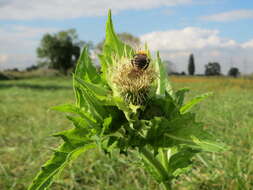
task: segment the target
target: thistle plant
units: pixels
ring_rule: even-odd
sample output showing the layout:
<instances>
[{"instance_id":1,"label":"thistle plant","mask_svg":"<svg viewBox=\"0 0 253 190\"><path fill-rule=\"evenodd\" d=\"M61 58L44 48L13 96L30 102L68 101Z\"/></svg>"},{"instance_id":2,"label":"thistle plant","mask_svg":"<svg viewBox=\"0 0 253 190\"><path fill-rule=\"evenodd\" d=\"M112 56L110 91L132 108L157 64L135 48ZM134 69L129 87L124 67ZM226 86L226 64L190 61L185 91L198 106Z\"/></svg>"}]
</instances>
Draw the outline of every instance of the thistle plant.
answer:
<instances>
[{"instance_id":1,"label":"thistle plant","mask_svg":"<svg viewBox=\"0 0 253 190\"><path fill-rule=\"evenodd\" d=\"M173 92L168 79L167 73L160 58L159 53L157 53L156 58L152 58L147 47L140 51L133 49L119 40L114 30L111 18L111 13L109 10L108 19L106 25L106 38L102 53L99 57L102 68L102 72L100 75L96 70L89 56L88 49L84 48L79 59L73 78L73 84L76 101L75 105L64 104L53 108L59 111L72 113L66 117L73 123L74 128L60 132L54 135L63 139L64 143L54 151L52 158L46 162L31 184L28 190L42 190L48 188L55 178L67 164L74 160L81 154L90 149L100 147L108 153L115 151L126 154L130 151L134 151L138 153L143 166L154 178L157 182L162 184L166 190L171 190L173 180L175 180L182 174L187 172L191 169L192 159L194 155L202 151L211 152L216 152L224 150L223 145L215 141L214 138L203 129L203 124L196 121L194 113L190 112L191 108L202 100L210 95L209 93L198 96L184 104L184 97L188 89L183 89Z\"/></svg>"}]
</instances>

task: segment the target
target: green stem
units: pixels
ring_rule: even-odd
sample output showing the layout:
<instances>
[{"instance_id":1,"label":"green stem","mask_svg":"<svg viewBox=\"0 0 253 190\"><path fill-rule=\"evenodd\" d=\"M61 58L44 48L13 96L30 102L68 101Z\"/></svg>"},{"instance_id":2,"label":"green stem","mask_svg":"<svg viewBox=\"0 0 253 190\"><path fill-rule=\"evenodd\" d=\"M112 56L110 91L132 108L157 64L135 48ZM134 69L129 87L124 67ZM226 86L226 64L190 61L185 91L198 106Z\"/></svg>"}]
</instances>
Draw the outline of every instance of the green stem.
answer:
<instances>
[{"instance_id":1,"label":"green stem","mask_svg":"<svg viewBox=\"0 0 253 190\"><path fill-rule=\"evenodd\" d=\"M143 157L153 166L162 178L163 179L162 183L165 189L168 190L172 190L171 185L171 181L169 176L167 172L161 163L155 158L151 152L146 149L146 148L143 147L139 149L140 153L142 153Z\"/></svg>"},{"instance_id":2,"label":"green stem","mask_svg":"<svg viewBox=\"0 0 253 190\"><path fill-rule=\"evenodd\" d=\"M167 172L169 172L169 162L167 154L167 151L163 149L161 149L162 157L163 164Z\"/></svg>"}]
</instances>

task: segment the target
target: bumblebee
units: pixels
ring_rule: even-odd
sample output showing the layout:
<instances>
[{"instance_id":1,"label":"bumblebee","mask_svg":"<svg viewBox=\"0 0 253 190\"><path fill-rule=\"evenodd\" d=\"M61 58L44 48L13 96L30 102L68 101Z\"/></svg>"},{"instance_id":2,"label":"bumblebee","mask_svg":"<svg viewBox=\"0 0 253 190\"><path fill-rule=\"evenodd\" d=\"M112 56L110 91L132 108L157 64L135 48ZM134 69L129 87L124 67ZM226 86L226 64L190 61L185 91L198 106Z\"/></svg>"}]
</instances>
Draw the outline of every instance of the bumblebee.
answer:
<instances>
[{"instance_id":1,"label":"bumblebee","mask_svg":"<svg viewBox=\"0 0 253 190\"><path fill-rule=\"evenodd\" d=\"M139 52L134 55L132 60L131 61L132 66L137 68L138 69L142 70L146 70L149 65L150 61L150 60L147 55L147 53L143 52Z\"/></svg>"}]
</instances>

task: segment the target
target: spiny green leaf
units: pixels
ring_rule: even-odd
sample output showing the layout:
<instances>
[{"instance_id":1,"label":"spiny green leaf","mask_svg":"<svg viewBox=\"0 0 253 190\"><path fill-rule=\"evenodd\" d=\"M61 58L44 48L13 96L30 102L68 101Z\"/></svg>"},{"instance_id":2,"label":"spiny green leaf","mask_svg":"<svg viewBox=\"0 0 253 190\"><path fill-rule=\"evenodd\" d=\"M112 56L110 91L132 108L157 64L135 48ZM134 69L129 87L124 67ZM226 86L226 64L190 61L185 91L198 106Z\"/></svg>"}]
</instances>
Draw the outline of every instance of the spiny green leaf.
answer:
<instances>
[{"instance_id":1,"label":"spiny green leaf","mask_svg":"<svg viewBox=\"0 0 253 190\"><path fill-rule=\"evenodd\" d=\"M87 129L89 128L72 128L74 129L70 129L63 131L59 132L53 135L53 136L57 137L61 137L64 141L69 143L72 144L76 144L85 142L89 141L89 138L90 130Z\"/></svg>"},{"instance_id":2,"label":"spiny green leaf","mask_svg":"<svg viewBox=\"0 0 253 190\"><path fill-rule=\"evenodd\" d=\"M69 119L73 124L76 128L87 128L87 126L91 127L89 126L89 122L88 124L82 117L74 117L69 115L65 116L68 118L66 119Z\"/></svg>"},{"instance_id":3,"label":"spiny green leaf","mask_svg":"<svg viewBox=\"0 0 253 190\"><path fill-rule=\"evenodd\" d=\"M150 99L145 109L142 113L142 118L148 120L150 120L155 117L165 117L168 119L176 117L179 114L179 110L175 102L171 97L171 96L166 93L165 96L166 97L157 97Z\"/></svg>"},{"instance_id":4,"label":"spiny green leaf","mask_svg":"<svg viewBox=\"0 0 253 190\"><path fill-rule=\"evenodd\" d=\"M125 44L119 39L114 30L113 24L111 16L111 10L109 10L108 15L108 17L106 25L106 37L103 49L103 53L105 56L109 56L111 57L116 56L121 57L126 53L130 54L134 52L133 51L131 47L129 45Z\"/></svg>"},{"instance_id":5,"label":"spiny green leaf","mask_svg":"<svg viewBox=\"0 0 253 190\"><path fill-rule=\"evenodd\" d=\"M106 118L105 117L103 124L103 133L106 131L108 131L110 126L112 122L112 117L110 116Z\"/></svg>"},{"instance_id":6,"label":"spiny green leaf","mask_svg":"<svg viewBox=\"0 0 253 190\"><path fill-rule=\"evenodd\" d=\"M98 56L101 67L101 72L102 70L101 76L105 81L107 78L107 73L108 67L112 61L110 60L111 61L106 60L106 56L102 54L99 54ZM111 86L110 81L106 81L109 86Z\"/></svg>"},{"instance_id":7,"label":"spiny green leaf","mask_svg":"<svg viewBox=\"0 0 253 190\"><path fill-rule=\"evenodd\" d=\"M199 152L193 149L189 148L179 148L179 150L169 158L169 172L173 174L173 176L177 177L179 175L188 172L191 167L192 162L191 160L194 155Z\"/></svg>"},{"instance_id":8,"label":"spiny green leaf","mask_svg":"<svg viewBox=\"0 0 253 190\"><path fill-rule=\"evenodd\" d=\"M79 109L78 107L71 104L64 104L56 106L55 106L50 109L62 112L77 113L81 112L80 111L80 107Z\"/></svg>"},{"instance_id":9,"label":"spiny green leaf","mask_svg":"<svg viewBox=\"0 0 253 190\"><path fill-rule=\"evenodd\" d=\"M94 94L84 89L80 89L85 102L86 102L85 106L82 107L87 110L95 119L98 122L102 122L104 117L108 115L108 114L105 109L102 105L102 103L99 99L94 96Z\"/></svg>"},{"instance_id":10,"label":"spiny green leaf","mask_svg":"<svg viewBox=\"0 0 253 190\"><path fill-rule=\"evenodd\" d=\"M80 88L76 85L76 81L73 80L74 92L76 100L76 104L79 108L80 107L86 106L86 102L81 92Z\"/></svg>"},{"instance_id":11,"label":"spiny green leaf","mask_svg":"<svg viewBox=\"0 0 253 190\"><path fill-rule=\"evenodd\" d=\"M158 75L158 77L157 81L158 81L156 94L161 96L165 96L165 92L172 96L173 95L172 88L168 80L168 76L166 70L160 57L159 52L157 52L157 60L155 62L156 71Z\"/></svg>"},{"instance_id":12,"label":"spiny green leaf","mask_svg":"<svg viewBox=\"0 0 253 190\"><path fill-rule=\"evenodd\" d=\"M119 109L125 112L131 112L131 110L121 97L113 97L113 99L115 103Z\"/></svg>"},{"instance_id":13,"label":"spiny green leaf","mask_svg":"<svg viewBox=\"0 0 253 190\"><path fill-rule=\"evenodd\" d=\"M44 190L48 188L51 184L56 175L59 174L66 165L77 158L80 154L89 149L94 148L95 148L95 144L89 144L85 145L79 146L73 148L70 152L66 153L67 152L56 151L51 159L45 163L38 174L33 181L33 183L29 186L28 190Z\"/></svg>"},{"instance_id":14,"label":"spiny green leaf","mask_svg":"<svg viewBox=\"0 0 253 190\"><path fill-rule=\"evenodd\" d=\"M194 149L196 149L211 152L217 152L223 150L224 150L224 148L222 144L214 141L214 137L212 136L203 129L203 124L201 123L197 123L195 120L195 114L190 113L186 113L177 118L173 120L168 122L167 125L170 126L166 132L165 135L169 138L174 140L173 144L176 145L185 145Z\"/></svg>"},{"instance_id":15,"label":"spiny green leaf","mask_svg":"<svg viewBox=\"0 0 253 190\"><path fill-rule=\"evenodd\" d=\"M149 167L146 167L149 172L154 175L155 179L159 182L164 182L170 179L170 174L168 173L167 172L163 166L155 156L148 151L148 149L147 149L143 147L138 150L142 153L143 159L147 164L145 165Z\"/></svg>"},{"instance_id":16,"label":"spiny green leaf","mask_svg":"<svg viewBox=\"0 0 253 190\"><path fill-rule=\"evenodd\" d=\"M114 29L111 16L111 11L109 10L108 14L108 18L106 24L106 35L105 42L103 48L103 54L101 55L99 55L100 62L102 67L102 75L104 79L107 79L108 71L108 67L113 64L113 61L111 61L115 58L120 58L123 56L129 56L133 55L133 49L128 45L124 43L119 39L114 30ZM109 83L110 83L110 81L106 81Z\"/></svg>"},{"instance_id":17,"label":"spiny green leaf","mask_svg":"<svg viewBox=\"0 0 253 190\"><path fill-rule=\"evenodd\" d=\"M82 87L86 90L90 91L93 95L95 95L98 100L99 100L101 104L106 105L115 105L112 98L112 92L108 89L99 85L94 84L92 83L86 82L77 77L74 76L74 78L77 82Z\"/></svg>"},{"instance_id":18,"label":"spiny green leaf","mask_svg":"<svg viewBox=\"0 0 253 190\"><path fill-rule=\"evenodd\" d=\"M84 129L89 130L90 134L91 132L100 131L101 129L101 124L96 123L90 120L86 117L83 115L80 117L73 117L69 115L65 116L71 121L76 128L80 129Z\"/></svg>"},{"instance_id":19,"label":"spiny green leaf","mask_svg":"<svg viewBox=\"0 0 253 190\"><path fill-rule=\"evenodd\" d=\"M83 107L87 109L95 118L101 121L103 120L103 116L106 116L107 114L105 110L102 105L102 101L98 98L104 99L103 100L108 98L108 93L110 92L103 88L84 81L79 78L75 77L74 78L81 87L75 89L78 91L80 90L80 93L82 97L83 101ZM107 93L107 97L105 96Z\"/></svg>"},{"instance_id":20,"label":"spiny green leaf","mask_svg":"<svg viewBox=\"0 0 253 190\"><path fill-rule=\"evenodd\" d=\"M90 82L97 84L101 84L104 83L101 78L99 74L97 72L95 67L94 67L90 58L88 48L84 48L80 56L76 67L74 76L79 78L85 81ZM76 82L77 81L73 80L74 91L76 99L76 104L79 106L81 106L85 104L85 102L82 96L77 88Z\"/></svg>"},{"instance_id":21,"label":"spiny green leaf","mask_svg":"<svg viewBox=\"0 0 253 190\"><path fill-rule=\"evenodd\" d=\"M195 105L204 99L208 97L214 93L206 93L204 94L203 94L194 98L189 102L184 105L180 108L180 113L183 114L187 112L189 110Z\"/></svg>"},{"instance_id":22,"label":"spiny green leaf","mask_svg":"<svg viewBox=\"0 0 253 190\"><path fill-rule=\"evenodd\" d=\"M147 126L148 128L147 132L145 136L147 143L148 144L152 146L154 148L166 147L170 147L171 146L173 141L165 136L164 134L168 131L170 127L168 124L169 123L168 120L163 117L154 117L150 122L142 123L143 124Z\"/></svg>"},{"instance_id":23,"label":"spiny green leaf","mask_svg":"<svg viewBox=\"0 0 253 190\"><path fill-rule=\"evenodd\" d=\"M80 107L82 107L82 109L89 113L90 117L94 118L98 123L98 121L102 122L103 121L103 117L108 115L102 104L102 101L99 100L90 89L83 85L81 86L84 88L78 87L76 87L76 92L78 92L77 94L79 95L80 103L79 107L76 106L74 109L76 110L75 112L77 113L82 113L82 111L80 112ZM54 108L62 112L62 109L59 109L59 107Z\"/></svg>"},{"instance_id":24,"label":"spiny green leaf","mask_svg":"<svg viewBox=\"0 0 253 190\"><path fill-rule=\"evenodd\" d=\"M174 146L184 145L185 146L190 147L197 150L210 151L208 152L220 151L222 148L221 144L214 141L212 136L203 130L203 124L195 122L195 114L187 113L188 114L178 115L176 117L169 120L163 117L155 117L149 121L141 122L143 130L147 130L146 134L145 132L146 144L150 145L154 148L159 148L161 147L166 148L170 148Z\"/></svg>"},{"instance_id":25,"label":"spiny green leaf","mask_svg":"<svg viewBox=\"0 0 253 190\"><path fill-rule=\"evenodd\" d=\"M73 128L56 134L53 136L60 136L64 140L64 144L61 145L55 152L53 157L48 161L46 163L38 174L29 188L29 190L42 190L47 188L51 183L54 177L70 162L77 158L80 154L88 149L96 147L94 143L90 140L88 135L90 134L88 128Z\"/></svg>"},{"instance_id":26,"label":"spiny green leaf","mask_svg":"<svg viewBox=\"0 0 253 190\"><path fill-rule=\"evenodd\" d=\"M103 87L96 85L92 83L87 82L83 80L76 76L74 76L74 79L80 84L87 89L88 89L94 93L95 94L99 96L108 96L110 93L111 92L107 89Z\"/></svg>"},{"instance_id":27,"label":"spiny green leaf","mask_svg":"<svg viewBox=\"0 0 253 190\"><path fill-rule=\"evenodd\" d=\"M87 112L84 111L80 108L74 105L68 104L63 104L65 105L61 105L53 107L52 109L63 112L65 112L77 114L82 117L83 120L90 126L97 128L98 126L98 124L97 124L95 119Z\"/></svg>"},{"instance_id":28,"label":"spiny green leaf","mask_svg":"<svg viewBox=\"0 0 253 190\"><path fill-rule=\"evenodd\" d=\"M189 92L189 89L188 88L184 88L179 90L175 93L175 95L177 103L177 104L180 108L183 104L184 102L185 93Z\"/></svg>"},{"instance_id":29,"label":"spiny green leaf","mask_svg":"<svg viewBox=\"0 0 253 190\"><path fill-rule=\"evenodd\" d=\"M194 136L192 136L192 139L194 143L201 147L202 150L210 152L219 152L227 150L228 148L222 143L217 142L209 140L210 139L199 139Z\"/></svg>"},{"instance_id":30,"label":"spiny green leaf","mask_svg":"<svg viewBox=\"0 0 253 190\"><path fill-rule=\"evenodd\" d=\"M89 55L89 51L87 47L85 47L82 51L82 52L77 63L77 65L75 71L75 77L77 77L85 81L90 82L97 84L101 82L101 80L100 76L97 72L95 67L93 65L91 59Z\"/></svg>"},{"instance_id":31,"label":"spiny green leaf","mask_svg":"<svg viewBox=\"0 0 253 190\"><path fill-rule=\"evenodd\" d=\"M161 183L163 180L162 176L161 176L157 170L151 165L147 159L143 158L143 164L142 166L149 174L150 175L158 182Z\"/></svg>"}]
</instances>

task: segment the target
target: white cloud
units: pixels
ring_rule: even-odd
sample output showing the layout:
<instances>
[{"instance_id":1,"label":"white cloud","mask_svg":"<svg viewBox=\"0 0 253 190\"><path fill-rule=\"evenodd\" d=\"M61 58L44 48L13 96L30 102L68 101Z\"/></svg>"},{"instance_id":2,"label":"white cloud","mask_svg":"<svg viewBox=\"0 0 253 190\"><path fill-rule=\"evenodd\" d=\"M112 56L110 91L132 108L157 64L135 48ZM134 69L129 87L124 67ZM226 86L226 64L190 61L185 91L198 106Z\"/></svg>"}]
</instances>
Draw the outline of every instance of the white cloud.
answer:
<instances>
[{"instance_id":1,"label":"white cloud","mask_svg":"<svg viewBox=\"0 0 253 190\"><path fill-rule=\"evenodd\" d=\"M253 40L243 43L239 43L232 39L226 39L219 36L219 30L210 30L201 28L193 27L187 27L180 30L175 30L159 31L153 32L140 36L142 42L145 43L146 42L152 51L160 51L161 56L164 60L168 60L174 63L179 72L186 71L189 57L190 53L194 53L195 58L197 67L197 73L204 73L204 65L211 61L216 61L221 63L222 71L223 73L227 73L227 70L232 66L239 67L242 72L246 73L253 72L253 67L249 65L250 66L245 66L245 64L253 59L252 51L253 45Z\"/></svg>"},{"instance_id":2,"label":"white cloud","mask_svg":"<svg viewBox=\"0 0 253 190\"><path fill-rule=\"evenodd\" d=\"M148 43L152 49L153 50L180 50L199 49L209 47L223 47L236 46L236 41L232 40L223 39L218 36L219 32L218 30L210 30L194 27L187 27L181 30L175 30L161 31L149 33L141 36L141 40Z\"/></svg>"},{"instance_id":3,"label":"white cloud","mask_svg":"<svg viewBox=\"0 0 253 190\"><path fill-rule=\"evenodd\" d=\"M31 1L23 0L12 0L8 1L6 0L0 3L0 19L13 19L17 20L38 19L57 19L76 18L88 16L96 16L105 15L109 8L114 12L125 10L134 9L138 10L143 9L147 9L159 7L164 6L172 6L191 3L193 1L191 0L137 0L139 1L133 0L88 0L90 1L82 0L45 0L41 1L37 0L29 0Z\"/></svg>"},{"instance_id":4,"label":"white cloud","mask_svg":"<svg viewBox=\"0 0 253 190\"><path fill-rule=\"evenodd\" d=\"M242 44L242 47L245 48L253 48L253 39L249 41Z\"/></svg>"},{"instance_id":5,"label":"white cloud","mask_svg":"<svg viewBox=\"0 0 253 190\"><path fill-rule=\"evenodd\" d=\"M33 48L38 44L39 39L43 34L57 31L57 29L55 28L46 28L34 27L30 27L19 25L7 25L1 28L0 29L0 42L1 40L0 47L0 52L8 53L12 53L14 51L19 50L19 52L25 52L29 51Z\"/></svg>"},{"instance_id":6,"label":"white cloud","mask_svg":"<svg viewBox=\"0 0 253 190\"><path fill-rule=\"evenodd\" d=\"M21 68L25 68L25 67L36 63L35 50L39 43L39 41L43 34L57 31L59 29L53 28L48 28L30 27L19 25L11 26L13 25L7 25L1 28L0 29L0 53L1 51L0 59L0 63L5 63L7 64L2 64L1 68L11 68L16 67Z\"/></svg>"},{"instance_id":7,"label":"white cloud","mask_svg":"<svg viewBox=\"0 0 253 190\"><path fill-rule=\"evenodd\" d=\"M225 12L211 15L205 16L200 17L201 20L207 21L224 22L229 21L233 21L243 19L253 18L253 10L241 9L242 10L237 10Z\"/></svg>"}]
</instances>

